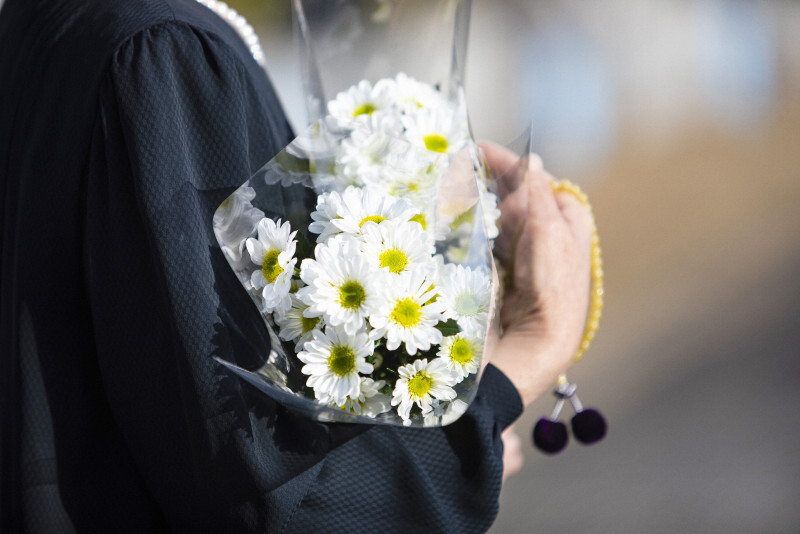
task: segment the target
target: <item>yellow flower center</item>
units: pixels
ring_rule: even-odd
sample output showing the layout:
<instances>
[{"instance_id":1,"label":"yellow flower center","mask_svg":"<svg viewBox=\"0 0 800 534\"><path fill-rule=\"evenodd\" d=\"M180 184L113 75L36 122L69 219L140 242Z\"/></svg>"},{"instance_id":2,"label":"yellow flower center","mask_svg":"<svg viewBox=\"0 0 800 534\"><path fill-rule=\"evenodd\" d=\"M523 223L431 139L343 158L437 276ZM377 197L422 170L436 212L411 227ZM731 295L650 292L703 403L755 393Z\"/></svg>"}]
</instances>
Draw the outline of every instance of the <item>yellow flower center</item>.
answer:
<instances>
[{"instance_id":1,"label":"yellow flower center","mask_svg":"<svg viewBox=\"0 0 800 534\"><path fill-rule=\"evenodd\" d=\"M366 292L359 282L350 280L339 286L339 302L342 307L346 309L353 310L357 309L362 305L366 298Z\"/></svg>"},{"instance_id":2,"label":"yellow flower center","mask_svg":"<svg viewBox=\"0 0 800 534\"><path fill-rule=\"evenodd\" d=\"M313 317L309 318L301 315L301 324L303 331L303 333L307 333L311 331L316 327L320 320L320 317Z\"/></svg>"},{"instance_id":3,"label":"yellow flower center","mask_svg":"<svg viewBox=\"0 0 800 534\"><path fill-rule=\"evenodd\" d=\"M418 214L413 216L409 221L416 222L421 225L423 230L426 230L426 219L424 215L422 214Z\"/></svg>"},{"instance_id":4,"label":"yellow flower center","mask_svg":"<svg viewBox=\"0 0 800 534\"><path fill-rule=\"evenodd\" d=\"M408 381L408 390L411 395L418 398L422 397L429 392L433 384L433 379L425 373L419 372Z\"/></svg>"},{"instance_id":5,"label":"yellow flower center","mask_svg":"<svg viewBox=\"0 0 800 534\"><path fill-rule=\"evenodd\" d=\"M439 134L434 134L425 135L423 139L427 149L431 151L442 153L446 152L448 148L448 143L447 139L443 136Z\"/></svg>"},{"instance_id":6,"label":"yellow flower center","mask_svg":"<svg viewBox=\"0 0 800 534\"><path fill-rule=\"evenodd\" d=\"M411 298L408 298L397 301L395 306L390 315L392 321L406 328L410 328L415 326L419 323L422 316L422 308L416 301Z\"/></svg>"},{"instance_id":7,"label":"yellow flower center","mask_svg":"<svg viewBox=\"0 0 800 534\"><path fill-rule=\"evenodd\" d=\"M265 254L262 266L262 274L269 284L273 284L279 275L285 271L278 263L278 257L281 251L275 249L271 249Z\"/></svg>"},{"instance_id":8,"label":"yellow flower center","mask_svg":"<svg viewBox=\"0 0 800 534\"><path fill-rule=\"evenodd\" d=\"M388 267L392 273L399 273L403 271L408 263L408 257L404 252L396 248L392 248L386 250L379 255L380 267Z\"/></svg>"},{"instance_id":9,"label":"yellow flower center","mask_svg":"<svg viewBox=\"0 0 800 534\"><path fill-rule=\"evenodd\" d=\"M470 362L473 357L473 352L472 348L467 340L463 338L460 338L453 342L450 352L451 360L459 364L464 365Z\"/></svg>"},{"instance_id":10,"label":"yellow flower center","mask_svg":"<svg viewBox=\"0 0 800 534\"><path fill-rule=\"evenodd\" d=\"M333 373L339 376L345 376L355 371L355 364L356 356L350 347L339 345L333 345L328 360L329 367Z\"/></svg>"},{"instance_id":11,"label":"yellow flower center","mask_svg":"<svg viewBox=\"0 0 800 534\"><path fill-rule=\"evenodd\" d=\"M363 218L359 224L359 227L363 227L363 225L367 222L374 222L378 224L383 221L388 220L384 217L379 215L372 215L364 218Z\"/></svg>"},{"instance_id":12,"label":"yellow flower center","mask_svg":"<svg viewBox=\"0 0 800 534\"><path fill-rule=\"evenodd\" d=\"M353 110L353 116L355 117L364 114L371 115L377 108L373 104L369 103L365 103Z\"/></svg>"}]
</instances>

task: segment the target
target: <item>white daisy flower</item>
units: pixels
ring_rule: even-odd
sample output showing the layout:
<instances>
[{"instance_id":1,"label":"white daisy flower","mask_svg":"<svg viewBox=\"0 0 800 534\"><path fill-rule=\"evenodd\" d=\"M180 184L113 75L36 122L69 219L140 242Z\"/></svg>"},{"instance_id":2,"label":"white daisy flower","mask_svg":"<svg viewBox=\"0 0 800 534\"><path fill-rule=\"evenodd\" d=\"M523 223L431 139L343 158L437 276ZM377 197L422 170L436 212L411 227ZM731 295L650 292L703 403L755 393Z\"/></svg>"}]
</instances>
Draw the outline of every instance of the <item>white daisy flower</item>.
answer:
<instances>
[{"instance_id":1,"label":"white daisy flower","mask_svg":"<svg viewBox=\"0 0 800 534\"><path fill-rule=\"evenodd\" d=\"M237 190L222 203L213 216L213 227L216 235L221 244L221 248L234 269L238 271L244 269L249 263L249 258L244 254L246 239L252 236L256 230L256 226L265 214L259 209L254 207L251 202L256 196L255 190L248 186L243 186Z\"/></svg>"},{"instance_id":2,"label":"white daisy flower","mask_svg":"<svg viewBox=\"0 0 800 534\"><path fill-rule=\"evenodd\" d=\"M445 412L442 416L441 425L444 426L451 424L461 417L467 410L469 406L467 403L459 399L455 399L450 404Z\"/></svg>"},{"instance_id":3,"label":"white daisy flower","mask_svg":"<svg viewBox=\"0 0 800 534\"><path fill-rule=\"evenodd\" d=\"M311 317L306 317L304 314L309 307L295 295L291 293L291 308L283 314L276 314L274 318L280 329L279 337L286 341L295 341L295 349L301 349L304 343L311 340L315 329L321 329L323 325L321 316Z\"/></svg>"},{"instance_id":4,"label":"white daisy flower","mask_svg":"<svg viewBox=\"0 0 800 534\"><path fill-rule=\"evenodd\" d=\"M423 147L433 152L446 153L452 154L460 150L468 139L469 133L467 122L451 110L447 109L435 108L437 109L421 109L419 112L403 116L402 120L406 130L406 137L413 145Z\"/></svg>"},{"instance_id":5,"label":"white daisy flower","mask_svg":"<svg viewBox=\"0 0 800 534\"><path fill-rule=\"evenodd\" d=\"M485 272L461 265L448 264L445 268L445 272L438 290L439 297L437 301L444 306L444 316L449 319L455 319L462 330L475 335L482 335L487 323L489 307L492 293L491 282L490 278Z\"/></svg>"},{"instance_id":6,"label":"white daisy flower","mask_svg":"<svg viewBox=\"0 0 800 534\"><path fill-rule=\"evenodd\" d=\"M342 202L340 194L335 191L321 194L317 197L316 210L310 214L312 221L309 225L309 231L318 234L317 243L324 243L330 237L340 232L339 229L331 224L331 220L339 217L339 214L342 210Z\"/></svg>"},{"instance_id":7,"label":"white daisy flower","mask_svg":"<svg viewBox=\"0 0 800 534\"><path fill-rule=\"evenodd\" d=\"M404 199L381 194L374 191L350 187L341 196L341 210L338 218L331 219L331 223L342 232L354 235L360 235L363 226L368 222L380 223L385 220L392 220L398 222L408 221L419 212L412 204Z\"/></svg>"},{"instance_id":8,"label":"white daisy flower","mask_svg":"<svg viewBox=\"0 0 800 534\"><path fill-rule=\"evenodd\" d=\"M429 362L425 359L417 360L412 363L398 368L399 378L396 382L391 403L394 406L398 406L397 411L403 420L409 420L411 407L415 404L421 409L423 416L433 411L432 403L435 398L441 401L455 399L456 393L452 387L455 383L455 377L444 361L437 358Z\"/></svg>"},{"instance_id":9,"label":"white daisy flower","mask_svg":"<svg viewBox=\"0 0 800 534\"><path fill-rule=\"evenodd\" d=\"M361 178L366 188L396 197L401 197L415 206L420 212L410 219L417 222L438 241L444 239L449 231L449 224L453 222L453 217L440 213L438 202L440 193L439 186L443 177L447 173L449 165L447 156L397 142L396 147L386 159L386 163L379 173L372 174L362 171Z\"/></svg>"},{"instance_id":10,"label":"white daisy flower","mask_svg":"<svg viewBox=\"0 0 800 534\"><path fill-rule=\"evenodd\" d=\"M414 265L429 262L435 251L432 239L428 233L423 230L420 224L413 222L396 222L388 220L377 224L365 225L362 229L362 250L367 258L374 266L398 274L407 270Z\"/></svg>"},{"instance_id":11,"label":"white daisy flower","mask_svg":"<svg viewBox=\"0 0 800 534\"><path fill-rule=\"evenodd\" d=\"M392 109L395 99L393 92L394 86L387 83L372 85L369 81L363 80L356 85L338 94L335 99L328 103L328 111L331 117L336 120L339 127L345 128L350 127L360 118L367 118L377 111L388 111Z\"/></svg>"},{"instance_id":12,"label":"white daisy flower","mask_svg":"<svg viewBox=\"0 0 800 534\"><path fill-rule=\"evenodd\" d=\"M276 311L280 313L287 310L291 307L291 300L289 294L294 267L297 261L294 257L296 246L294 238L296 231L292 232L288 221L281 224L280 220L276 222L269 218L264 218L257 225L257 239L251 238L246 239L246 247L253 263L262 267L251 274L251 282L254 289L261 290L262 299L265 312Z\"/></svg>"},{"instance_id":13,"label":"white daisy flower","mask_svg":"<svg viewBox=\"0 0 800 534\"><path fill-rule=\"evenodd\" d=\"M495 239L499 234L499 229L497 222L501 214L498 204L499 201L497 195L481 187L481 209L486 232L487 239Z\"/></svg>"},{"instance_id":14,"label":"white daisy flower","mask_svg":"<svg viewBox=\"0 0 800 534\"><path fill-rule=\"evenodd\" d=\"M358 122L354 129L349 136L342 140L340 147L341 151L339 159L340 164L345 165L352 163L358 166L365 165L373 165L379 162L387 152L391 139L401 138L404 129L403 125L397 116L384 114L374 114Z\"/></svg>"},{"instance_id":15,"label":"white daisy flower","mask_svg":"<svg viewBox=\"0 0 800 534\"><path fill-rule=\"evenodd\" d=\"M395 93L395 97L401 110L407 113L417 111L421 108L440 108L448 104L443 97L434 87L429 84L421 82L403 73L399 73L395 79L396 86Z\"/></svg>"},{"instance_id":16,"label":"white daisy flower","mask_svg":"<svg viewBox=\"0 0 800 534\"><path fill-rule=\"evenodd\" d=\"M440 422L441 418L440 414L436 413L436 410L434 410L425 415L423 419L423 427L433 427L440 426Z\"/></svg>"},{"instance_id":17,"label":"white daisy flower","mask_svg":"<svg viewBox=\"0 0 800 534\"><path fill-rule=\"evenodd\" d=\"M444 320L442 313L443 305L437 301L433 301L434 293L431 289L431 282L426 279L424 269L410 269L391 277L391 282L383 286L383 301L370 316L369 320L374 329L370 334L372 339L387 338L386 346L388 350L396 350L403 342L409 355L416 354L417 350L428 351L432 344L438 344L442 338L442 332L435 327L439 322Z\"/></svg>"},{"instance_id":18,"label":"white daisy flower","mask_svg":"<svg viewBox=\"0 0 800 534\"><path fill-rule=\"evenodd\" d=\"M397 116L378 113L358 122L350 135L341 141L336 161L343 175L350 181L359 186L365 185L365 180L370 177L381 176L392 154L400 149L405 144L397 141L402 138L403 126Z\"/></svg>"},{"instance_id":19,"label":"white daisy flower","mask_svg":"<svg viewBox=\"0 0 800 534\"><path fill-rule=\"evenodd\" d=\"M349 335L353 335L365 325L367 317L384 301L379 289L386 274L382 271L373 269L369 262L359 249L359 244L352 236L336 235L324 244L317 245L315 252L315 259L306 259L302 262L300 277L308 285L298 290L297 295L309 308L303 313L306 317L322 315L326 324L343 328Z\"/></svg>"},{"instance_id":20,"label":"white daisy flower","mask_svg":"<svg viewBox=\"0 0 800 534\"><path fill-rule=\"evenodd\" d=\"M384 159L385 163L379 173L361 172L361 178L365 186L379 190L389 195L402 197L407 199L420 208L434 205L432 201L436 196L438 183L447 170L447 157L425 150L410 147L404 143L394 143L392 152Z\"/></svg>"},{"instance_id":21,"label":"white daisy flower","mask_svg":"<svg viewBox=\"0 0 800 534\"><path fill-rule=\"evenodd\" d=\"M311 170L311 180L312 188L318 192L328 192L335 191L340 193L349 187L354 186L362 186L358 181L358 176L346 174L340 166L333 161L323 169Z\"/></svg>"},{"instance_id":22,"label":"white daisy flower","mask_svg":"<svg viewBox=\"0 0 800 534\"><path fill-rule=\"evenodd\" d=\"M373 353L374 344L363 330L351 335L338 327L327 326L324 332L320 330L313 330L313 339L304 345L304 349L298 353L298 358L305 364L300 371L309 376L307 385L313 388L318 399L329 399L337 405L345 404L347 397L358 399L360 393L361 382L359 373L367 374L372 372L373 366L366 361L366 356Z\"/></svg>"},{"instance_id":23,"label":"white daisy flower","mask_svg":"<svg viewBox=\"0 0 800 534\"><path fill-rule=\"evenodd\" d=\"M375 381L367 377L361 377L361 381L359 393L357 397L352 398L348 396L343 404L337 404L329 397L319 399L321 402L338 407L346 412L364 415L374 417L391 409L391 397L379 391L387 384L382 380Z\"/></svg>"},{"instance_id":24,"label":"white daisy flower","mask_svg":"<svg viewBox=\"0 0 800 534\"><path fill-rule=\"evenodd\" d=\"M424 274L425 279L431 283L430 289L433 294L433 299L438 298L438 288L441 284L442 278L445 272L445 259L443 255L439 254L436 254L431 257L429 261L416 267Z\"/></svg>"},{"instance_id":25,"label":"white daisy flower","mask_svg":"<svg viewBox=\"0 0 800 534\"><path fill-rule=\"evenodd\" d=\"M480 363L483 350L483 340L477 336L469 334L465 332L459 332L458 334L446 337L442 340L437 356L444 360L457 377L457 384L469 375L477 372Z\"/></svg>"},{"instance_id":26,"label":"white daisy flower","mask_svg":"<svg viewBox=\"0 0 800 534\"><path fill-rule=\"evenodd\" d=\"M284 152L293 158L301 160L306 160L310 162L331 160L335 155L335 149L338 143L338 136L327 129L323 127L322 123L318 121L309 126L306 130L301 133L285 148Z\"/></svg>"}]
</instances>

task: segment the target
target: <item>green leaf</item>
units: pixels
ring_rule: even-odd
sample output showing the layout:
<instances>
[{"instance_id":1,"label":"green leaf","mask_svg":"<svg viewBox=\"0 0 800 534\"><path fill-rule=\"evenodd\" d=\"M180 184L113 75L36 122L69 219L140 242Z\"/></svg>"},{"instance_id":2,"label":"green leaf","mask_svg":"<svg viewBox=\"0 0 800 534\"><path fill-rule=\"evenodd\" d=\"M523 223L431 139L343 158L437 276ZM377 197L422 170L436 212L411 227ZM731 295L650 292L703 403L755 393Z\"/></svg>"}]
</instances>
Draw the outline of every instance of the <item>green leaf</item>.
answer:
<instances>
[{"instance_id":1,"label":"green leaf","mask_svg":"<svg viewBox=\"0 0 800 534\"><path fill-rule=\"evenodd\" d=\"M442 332L443 336L451 336L459 333L461 330L457 323L454 319L450 319L445 322L439 322L435 327Z\"/></svg>"}]
</instances>

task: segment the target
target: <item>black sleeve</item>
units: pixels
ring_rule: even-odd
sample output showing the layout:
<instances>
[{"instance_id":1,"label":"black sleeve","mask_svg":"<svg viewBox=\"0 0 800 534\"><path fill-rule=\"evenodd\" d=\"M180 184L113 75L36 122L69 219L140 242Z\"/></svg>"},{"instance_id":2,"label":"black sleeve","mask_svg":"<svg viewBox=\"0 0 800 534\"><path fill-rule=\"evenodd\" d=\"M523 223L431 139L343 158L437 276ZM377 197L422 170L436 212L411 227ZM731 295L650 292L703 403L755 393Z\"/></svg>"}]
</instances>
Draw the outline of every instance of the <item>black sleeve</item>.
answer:
<instances>
[{"instance_id":1,"label":"black sleeve","mask_svg":"<svg viewBox=\"0 0 800 534\"><path fill-rule=\"evenodd\" d=\"M511 384L496 368L488 367L474 404L460 421L442 429L409 429L315 423L293 414L241 382L212 359L216 355L245 367L255 367L269 354L269 340L256 309L225 262L212 233L212 214L221 201L290 140L291 132L266 78L213 34L174 22L150 27L131 38L116 52L101 90L100 111L93 134L84 218L86 275L102 382L113 415L142 477L172 528L181 532L393 532L419 524L434 532L485 531L496 514L502 467L501 431L522 412L521 400Z\"/></svg>"}]
</instances>

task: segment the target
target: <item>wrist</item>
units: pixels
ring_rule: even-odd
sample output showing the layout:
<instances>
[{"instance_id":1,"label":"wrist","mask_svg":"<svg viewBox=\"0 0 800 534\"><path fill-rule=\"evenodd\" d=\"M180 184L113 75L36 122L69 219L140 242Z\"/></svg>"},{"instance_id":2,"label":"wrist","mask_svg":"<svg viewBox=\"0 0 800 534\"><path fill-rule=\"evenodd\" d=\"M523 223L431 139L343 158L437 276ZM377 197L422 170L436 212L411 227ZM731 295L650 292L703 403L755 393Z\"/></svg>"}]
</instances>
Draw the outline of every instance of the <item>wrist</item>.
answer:
<instances>
[{"instance_id":1,"label":"wrist","mask_svg":"<svg viewBox=\"0 0 800 534\"><path fill-rule=\"evenodd\" d=\"M574 349L571 344L567 346L557 337L550 335L534 336L524 336L514 332L503 337L499 342L490 362L507 376L519 393L525 406L529 405L544 392L550 388L560 374L564 373L571 363Z\"/></svg>"}]
</instances>

